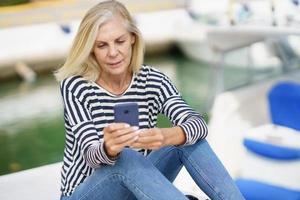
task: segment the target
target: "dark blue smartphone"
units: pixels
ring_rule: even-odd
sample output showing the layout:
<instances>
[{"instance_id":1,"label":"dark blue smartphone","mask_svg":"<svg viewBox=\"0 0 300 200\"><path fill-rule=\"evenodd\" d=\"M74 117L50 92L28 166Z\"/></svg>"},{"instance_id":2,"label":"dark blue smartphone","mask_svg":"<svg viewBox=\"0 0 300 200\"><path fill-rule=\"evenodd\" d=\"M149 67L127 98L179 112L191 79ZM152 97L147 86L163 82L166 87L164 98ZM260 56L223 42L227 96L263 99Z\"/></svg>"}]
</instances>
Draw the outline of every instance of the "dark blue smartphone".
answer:
<instances>
[{"instance_id":1,"label":"dark blue smartphone","mask_svg":"<svg viewBox=\"0 0 300 200\"><path fill-rule=\"evenodd\" d=\"M115 105L114 108L114 122L118 123L119 122L127 123L131 126L139 126L139 119L138 104L133 102L129 102L131 103L120 103Z\"/></svg>"}]
</instances>

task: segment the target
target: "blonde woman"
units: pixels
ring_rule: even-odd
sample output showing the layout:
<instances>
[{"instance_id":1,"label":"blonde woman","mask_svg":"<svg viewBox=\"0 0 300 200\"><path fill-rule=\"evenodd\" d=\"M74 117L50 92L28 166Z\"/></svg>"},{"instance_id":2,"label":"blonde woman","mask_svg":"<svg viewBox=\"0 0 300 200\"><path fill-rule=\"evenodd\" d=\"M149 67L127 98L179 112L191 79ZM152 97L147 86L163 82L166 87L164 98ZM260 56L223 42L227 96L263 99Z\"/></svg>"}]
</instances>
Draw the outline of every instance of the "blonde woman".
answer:
<instances>
[{"instance_id":1,"label":"blonde woman","mask_svg":"<svg viewBox=\"0 0 300 200\"><path fill-rule=\"evenodd\" d=\"M89 10L82 21L72 47L64 65L54 74L61 83L61 92L64 104L64 113L66 136L66 143L61 174L62 178L61 183L62 200L84 199L88 200L101 199L145 199L166 200L187 199L172 183L180 170L184 165L201 189L207 193L212 199L243 199L230 177L205 140L207 133L207 127L202 117L188 106L182 99L179 92L166 76L154 68L142 64L143 60L144 48L141 35L127 9L120 3L116 1L106 1L100 3ZM139 121L139 126L131 126L125 123L114 123L113 107L117 104L123 102L134 102L138 103ZM156 122L158 113L166 114L175 126L168 128L156 128Z\"/></svg>"}]
</instances>

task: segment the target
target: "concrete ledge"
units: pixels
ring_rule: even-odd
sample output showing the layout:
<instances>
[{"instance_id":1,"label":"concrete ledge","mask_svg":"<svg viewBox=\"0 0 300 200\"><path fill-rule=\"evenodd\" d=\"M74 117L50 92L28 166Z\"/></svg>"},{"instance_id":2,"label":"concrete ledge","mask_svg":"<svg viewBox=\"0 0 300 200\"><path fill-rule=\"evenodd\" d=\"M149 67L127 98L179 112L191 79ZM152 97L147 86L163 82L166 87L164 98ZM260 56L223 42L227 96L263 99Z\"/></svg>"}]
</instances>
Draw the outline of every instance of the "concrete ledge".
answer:
<instances>
[{"instance_id":1,"label":"concrete ledge","mask_svg":"<svg viewBox=\"0 0 300 200\"><path fill-rule=\"evenodd\" d=\"M26 200L33 200L37 199L44 200L59 200L60 196L60 171L62 163L58 162L60 163L56 163L19 172L6 175L0 176L0 200L15 200L19 199ZM180 172L175 181L174 180L174 185L185 194L191 194L195 196L200 200L204 200L209 199L198 187L192 179L184 167Z\"/></svg>"},{"instance_id":2,"label":"concrete ledge","mask_svg":"<svg viewBox=\"0 0 300 200\"><path fill-rule=\"evenodd\" d=\"M11 174L0 176L0 200L15 200L19 199L26 200L32 200L36 199L47 200L58 200L60 197L60 173L61 163L57 163L48 165Z\"/></svg>"}]
</instances>

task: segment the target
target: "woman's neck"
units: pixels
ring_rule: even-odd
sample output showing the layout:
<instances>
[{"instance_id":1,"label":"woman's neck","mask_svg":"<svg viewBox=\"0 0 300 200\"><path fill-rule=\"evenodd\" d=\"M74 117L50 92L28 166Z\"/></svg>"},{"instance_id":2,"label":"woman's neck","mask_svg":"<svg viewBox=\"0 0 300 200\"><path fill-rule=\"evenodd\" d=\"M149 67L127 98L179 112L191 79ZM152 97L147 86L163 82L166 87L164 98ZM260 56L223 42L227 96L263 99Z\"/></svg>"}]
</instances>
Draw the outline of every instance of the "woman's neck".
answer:
<instances>
[{"instance_id":1,"label":"woman's neck","mask_svg":"<svg viewBox=\"0 0 300 200\"><path fill-rule=\"evenodd\" d=\"M111 93L116 95L120 95L124 93L130 85L132 77L132 73L128 72L128 73L120 75L121 76L114 76L101 74L96 82L102 87Z\"/></svg>"}]
</instances>

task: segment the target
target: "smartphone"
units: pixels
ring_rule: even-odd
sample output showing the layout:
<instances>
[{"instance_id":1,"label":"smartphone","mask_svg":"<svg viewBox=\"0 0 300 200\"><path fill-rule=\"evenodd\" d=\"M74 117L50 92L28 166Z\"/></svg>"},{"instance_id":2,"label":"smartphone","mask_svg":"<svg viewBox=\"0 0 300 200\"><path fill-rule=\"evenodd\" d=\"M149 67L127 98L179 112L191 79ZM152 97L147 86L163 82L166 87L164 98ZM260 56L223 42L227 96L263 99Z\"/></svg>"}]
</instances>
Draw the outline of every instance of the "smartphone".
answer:
<instances>
[{"instance_id":1,"label":"smartphone","mask_svg":"<svg viewBox=\"0 0 300 200\"><path fill-rule=\"evenodd\" d=\"M127 123L131 126L139 126L139 119L138 104L133 102L129 102L131 103L119 103L114 106L114 122L118 123L119 122Z\"/></svg>"}]
</instances>

